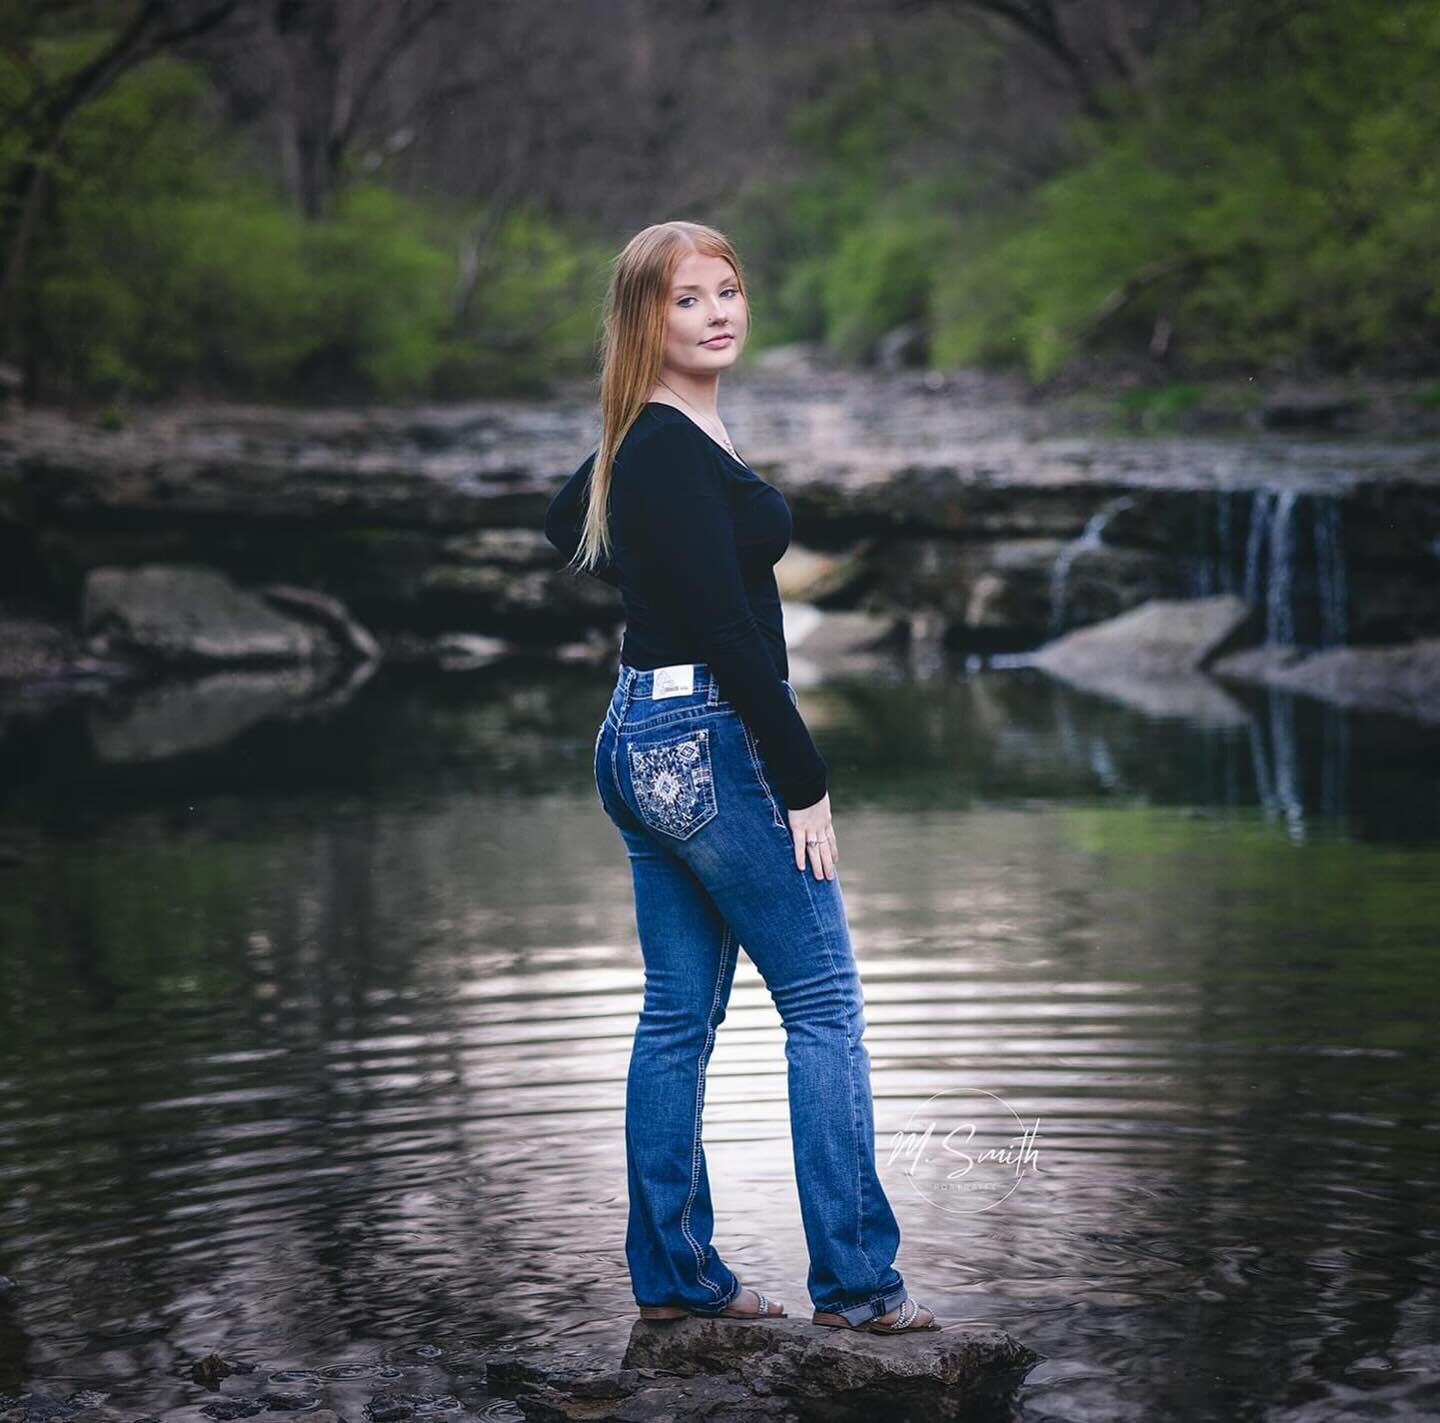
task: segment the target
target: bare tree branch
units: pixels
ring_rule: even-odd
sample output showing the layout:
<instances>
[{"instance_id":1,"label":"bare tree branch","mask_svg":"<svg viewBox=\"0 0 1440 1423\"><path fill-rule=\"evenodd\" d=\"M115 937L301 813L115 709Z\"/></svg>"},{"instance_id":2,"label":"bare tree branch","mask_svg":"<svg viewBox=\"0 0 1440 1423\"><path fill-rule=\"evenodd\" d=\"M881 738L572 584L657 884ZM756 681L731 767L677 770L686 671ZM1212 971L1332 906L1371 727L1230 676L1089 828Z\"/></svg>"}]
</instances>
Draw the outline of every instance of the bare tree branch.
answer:
<instances>
[{"instance_id":1,"label":"bare tree branch","mask_svg":"<svg viewBox=\"0 0 1440 1423\"><path fill-rule=\"evenodd\" d=\"M1074 332L1074 339L1080 343L1088 341L1147 289L1171 277L1192 275L1222 260L1227 260L1235 254L1204 254L1187 253L1173 255L1151 262L1133 274L1108 294L1089 319Z\"/></svg>"},{"instance_id":2,"label":"bare tree branch","mask_svg":"<svg viewBox=\"0 0 1440 1423\"><path fill-rule=\"evenodd\" d=\"M158 32L151 42L151 49L156 52L177 47L214 29L225 21L236 11L239 0L219 0L212 8L187 24L178 24L169 29Z\"/></svg>"},{"instance_id":3,"label":"bare tree branch","mask_svg":"<svg viewBox=\"0 0 1440 1423\"><path fill-rule=\"evenodd\" d=\"M1113 116L1111 107L1103 98L1089 71L1083 58L1070 42L1052 0L903 0L902 9L928 8L935 3L945 3L1004 21L1061 68L1074 90L1085 113L1099 121Z\"/></svg>"},{"instance_id":4,"label":"bare tree branch","mask_svg":"<svg viewBox=\"0 0 1440 1423\"><path fill-rule=\"evenodd\" d=\"M451 4L453 0L428 0L427 4L413 6L407 20L403 19L387 42L381 44L378 54L355 88L330 137L331 154L337 168L353 139L377 88L396 60L412 46L428 26Z\"/></svg>"}]
</instances>

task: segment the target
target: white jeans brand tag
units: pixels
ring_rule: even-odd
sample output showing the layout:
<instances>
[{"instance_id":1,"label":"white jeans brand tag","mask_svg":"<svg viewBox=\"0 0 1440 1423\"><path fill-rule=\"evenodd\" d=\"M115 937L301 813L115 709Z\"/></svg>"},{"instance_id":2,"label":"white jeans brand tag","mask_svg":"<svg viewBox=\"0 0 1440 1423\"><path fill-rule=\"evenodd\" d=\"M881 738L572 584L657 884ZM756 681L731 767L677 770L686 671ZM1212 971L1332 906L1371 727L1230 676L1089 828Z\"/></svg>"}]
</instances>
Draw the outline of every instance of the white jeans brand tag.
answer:
<instances>
[{"instance_id":1,"label":"white jeans brand tag","mask_svg":"<svg viewBox=\"0 0 1440 1423\"><path fill-rule=\"evenodd\" d=\"M657 699L694 693L694 664L677 664L654 669L652 681L652 698Z\"/></svg>"}]
</instances>

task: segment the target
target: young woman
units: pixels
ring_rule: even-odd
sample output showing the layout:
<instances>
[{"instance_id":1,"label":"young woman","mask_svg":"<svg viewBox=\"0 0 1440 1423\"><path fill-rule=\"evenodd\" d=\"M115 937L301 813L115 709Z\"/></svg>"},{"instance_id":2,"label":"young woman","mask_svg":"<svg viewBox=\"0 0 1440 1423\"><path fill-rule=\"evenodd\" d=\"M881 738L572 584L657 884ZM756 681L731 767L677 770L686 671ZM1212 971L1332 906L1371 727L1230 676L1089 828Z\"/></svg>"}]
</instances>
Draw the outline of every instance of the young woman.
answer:
<instances>
[{"instance_id":1,"label":"young woman","mask_svg":"<svg viewBox=\"0 0 1440 1423\"><path fill-rule=\"evenodd\" d=\"M596 739L594 767L598 797L628 850L645 975L644 999L629 1066L626 1109L629 1216L625 1250L641 1318L705 1315L780 1317L784 1306L739 1282L712 1245L713 1216L701 1129L706 1069L727 1004L740 944L763 976L785 1026L793 1152L810 1261L808 1284L816 1324L891 1333L940 1328L932 1312L911 1299L895 1267L899 1228L877 1173L863 1003L836 866L840 855L830 812L827 769L799 714L791 685L774 566L789 544L793 524L784 496L740 461L716 409L719 376L736 363L748 332L748 310L741 264L727 240L710 227L676 220L639 231L616 259L606 303L601 384L602 438L548 508L546 535L575 565L621 589L626 618L616 686Z\"/></svg>"}]
</instances>

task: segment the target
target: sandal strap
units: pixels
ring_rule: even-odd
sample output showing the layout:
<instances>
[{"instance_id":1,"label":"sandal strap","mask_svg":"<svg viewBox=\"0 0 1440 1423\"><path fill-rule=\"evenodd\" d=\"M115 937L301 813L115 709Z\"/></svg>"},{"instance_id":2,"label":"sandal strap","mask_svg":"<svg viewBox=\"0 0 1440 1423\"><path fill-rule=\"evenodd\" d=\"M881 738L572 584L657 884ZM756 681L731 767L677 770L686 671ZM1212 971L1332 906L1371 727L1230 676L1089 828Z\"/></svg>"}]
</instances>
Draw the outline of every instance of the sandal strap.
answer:
<instances>
[{"instance_id":1,"label":"sandal strap","mask_svg":"<svg viewBox=\"0 0 1440 1423\"><path fill-rule=\"evenodd\" d=\"M908 1329L918 1315L919 1307L912 1299L908 1298L900 1304L898 1318L889 1324L882 1324L882 1328L892 1332L901 1332ZM907 1305L909 1309L907 1314Z\"/></svg>"},{"instance_id":2,"label":"sandal strap","mask_svg":"<svg viewBox=\"0 0 1440 1423\"><path fill-rule=\"evenodd\" d=\"M757 1314L766 1316L769 1312L769 1302L767 1296L762 1292L755 1290L758 1302Z\"/></svg>"}]
</instances>

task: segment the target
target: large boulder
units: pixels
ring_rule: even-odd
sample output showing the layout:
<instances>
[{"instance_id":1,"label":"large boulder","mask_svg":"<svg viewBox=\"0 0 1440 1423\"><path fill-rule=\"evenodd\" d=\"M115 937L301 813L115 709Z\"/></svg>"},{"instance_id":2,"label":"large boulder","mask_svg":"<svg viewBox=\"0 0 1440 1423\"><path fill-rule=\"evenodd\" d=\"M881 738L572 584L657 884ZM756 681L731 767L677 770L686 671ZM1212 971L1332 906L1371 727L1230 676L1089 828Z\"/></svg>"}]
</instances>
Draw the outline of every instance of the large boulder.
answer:
<instances>
[{"instance_id":1,"label":"large boulder","mask_svg":"<svg viewBox=\"0 0 1440 1423\"><path fill-rule=\"evenodd\" d=\"M1081 689L1111 698L1156 717L1175 717L1210 726L1235 726L1245 723L1245 711L1201 671L1222 652L1239 644L1254 626L1252 611L1239 597L1225 595L1195 600L1153 600L1096 626L1077 629L1057 639L1023 660Z\"/></svg>"},{"instance_id":2,"label":"large boulder","mask_svg":"<svg viewBox=\"0 0 1440 1423\"><path fill-rule=\"evenodd\" d=\"M234 585L223 573L205 566L148 564L129 568L105 567L94 569L85 578L82 595L82 626L93 648L139 655L158 663L173 666L249 663L294 664L333 656L333 643L321 629L280 614L263 599Z\"/></svg>"},{"instance_id":3,"label":"large boulder","mask_svg":"<svg viewBox=\"0 0 1440 1423\"><path fill-rule=\"evenodd\" d=\"M1400 646L1338 647L1307 654L1295 648L1253 648L1217 659L1209 671L1225 681L1262 685L1302 693L1353 709L1390 712L1440 724L1440 639L1426 639Z\"/></svg>"},{"instance_id":4,"label":"large boulder","mask_svg":"<svg viewBox=\"0 0 1440 1423\"><path fill-rule=\"evenodd\" d=\"M780 1318L754 1323L695 1317L660 1325L641 1321L633 1326L622 1366L659 1369L673 1374L730 1373L767 1393L858 1403L867 1397L878 1403L906 1394L914 1402L926 1395L958 1405L961 1392L984 1385L1018 1381L1041 1357L1002 1329L981 1327L927 1331L898 1342L870 1332L821 1328L802 1318Z\"/></svg>"},{"instance_id":5,"label":"large boulder","mask_svg":"<svg viewBox=\"0 0 1440 1423\"><path fill-rule=\"evenodd\" d=\"M486 1388L493 1396L509 1396L525 1418L612 1423L705 1418L720 1423L765 1419L780 1423L804 1423L820 1419L854 1423L875 1418L925 1418L955 1422L1000 1410L1041 1356L1000 1329L946 1329L896 1341L869 1333L825 1329L795 1317L753 1322L693 1317L664 1324L636 1322L618 1369L591 1351L576 1361L496 1352L486 1358Z\"/></svg>"},{"instance_id":6,"label":"large boulder","mask_svg":"<svg viewBox=\"0 0 1440 1423\"><path fill-rule=\"evenodd\" d=\"M1031 657L1032 664L1067 678L1103 670L1151 679L1200 669L1228 648L1235 646L1250 622L1251 610L1243 600L1230 594L1191 600L1154 599L1098 625L1077 629L1045 645Z\"/></svg>"}]
</instances>

